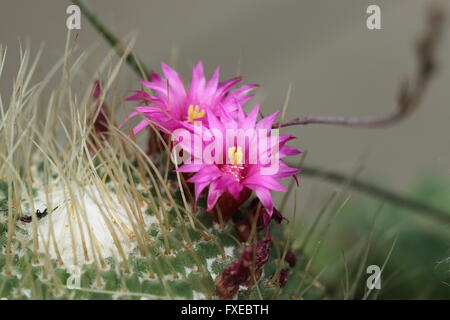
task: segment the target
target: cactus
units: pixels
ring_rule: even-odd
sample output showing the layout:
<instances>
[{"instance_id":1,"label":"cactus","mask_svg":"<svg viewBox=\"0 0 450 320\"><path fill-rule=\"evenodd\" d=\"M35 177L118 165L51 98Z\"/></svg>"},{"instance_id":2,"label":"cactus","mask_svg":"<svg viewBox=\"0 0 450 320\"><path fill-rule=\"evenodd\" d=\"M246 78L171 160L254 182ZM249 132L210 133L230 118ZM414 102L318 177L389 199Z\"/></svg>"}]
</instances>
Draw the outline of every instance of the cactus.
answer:
<instances>
[{"instance_id":1,"label":"cactus","mask_svg":"<svg viewBox=\"0 0 450 320\"><path fill-rule=\"evenodd\" d=\"M113 52L106 56L105 61L95 73L108 80L103 90L92 98L91 81L82 77L83 61L88 57L84 52L74 59L73 49L68 47L67 52L49 73L31 87L31 78L38 62L38 58L31 62L29 49L24 51L9 106L6 111L1 104L0 135L0 276L0 298L15 299L217 299L218 277L249 248L264 237L263 232L253 232L247 243L242 243L233 223L216 223L205 210L205 199L200 199L197 213L192 210L190 194L182 176L170 170L167 153L147 155L140 147L134 136L129 137L114 124L114 110L120 110L119 106L109 105L113 115L108 119L103 116L102 136L98 134L96 123L108 92L113 85L124 59L113 63ZM300 255L298 265L291 265L283 259L289 248L286 224L271 226L270 256L255 281L241 286L233 297L241 299L276 298L320 298L325 293L312 275L303 273L306 259ZM57 86L49 87L49 81L57 76L59 70L63 71ZM73 88L80 80L89 84L84 92ZM0 71L5 63L5 50L0 49ZM301 294L298 287L299 279L303 283ZM41 93L45 90L49 91L48 99ZM44 117L39 117L39 112L44 108ZM294 281L286 281L286 276Z\"/></svg>"},{"instance_id":2,"label":"cactus","mask_svg":"<svg viewBox=\"0 0 450 320\"><path fill-rule=\"evenodd\" d=\"M2 270L0 277L0 298L75 299L147 298L152 299L215 299L215 279L232 261L238 258L243 246L237 239L236 231L231 224L221 227L202 211L193 216L182 215L168 204L159 213L144 205L140 208L142 228L136 225L140 221L135 221L117 208L117 192L110 181L98 188L106 188L109 196L108 202L97 207L92 199L99 195L87 185L86 194L78 196L78 201L83 201L88 208L85 217L74 208L70 209L73 202L68 199L38 221L35 214L29 224L16 219L11 242L8 238L8 215L2 215L0 227L2 252L0 259ZM273 234L272 254L257 285L241 289L238 294L239 299L277 298L292 298L295 291L295 282L281 289L272 276L279 270L286 267L286 262L280 263L280 250L284 250L286 242L282 227L277 225ZM8 184L2 181L1 186L2 211L8 213ZM111 235L106 228L107 224L113 226L119 242L114 244ZM291 279L299 279L303 265L292 269ZM86 226L91 226L92 235L101 249L93 247ZM311 297L321 297L322 290L310 290ZM143 187L138 196L145 200L149 195ZM102 213L98 208L109 206L117 209ZM37 195L34 206L42 205L46 203ZM51 230L51 220L56 240L48 236ZM39 229L39 236L34 238L34 228ZM104 218L109 222L102 224L99 220ZM174 197L181 197L179 188ZM76 235L83 228L84 236ZM55 254L55 243L60 254ZM86 223L77 219L87 219ZM122 257L119 247L124 251ZM74 254L72 247L77 247Z\"/></svg>"},{"instance_id":3,"label":"cactus","mask_svg":"<svg viewBox=\"0 0 450 320\"><path fill-rule=\"evenodd\" d=\"M66 228L66 236L56 235L60 253L59 260L52 249L46 255L45 236L39 238L39 249L33 253L33 227L19 222L12 244L12 252L4 252L0 260L3 267L1 296L22 298L29 297L44 299L58 298L89 299L118 297L165 298L212 298L214 291L214 277L226 263L233 259L236 245L228 229L216 230L212 227L210 219L204 214L195 217L195 226L200 229L194 231L187 218L178 218L174 209L168 210L162 224L157 221L163 217L158 217L149 209L142 209L144 231L139 235L133 235L133 227L127 228L131 222L121 215L125 227L121 229L118 222L109 217L111 225L117 224L116 233L129 229L129 233L122 237L116 234L119 242L114 246L106 230L102 230L98 220L92 230L93 236L97 238L99 246L109 246L108 250L100 249L96 252L86 238L87 256L83 258L81 237L74 236L74 244L78 249L76 253L68 252L64 240L71 237L65 222L70 220L68 207L61 206L35 224L44 235L49 228L43 225L51 219L56 233L60 232L57 227ZM74 232L83 223L78 223L72 211L72 228ZM100 215L100 211L91 210L90 215ZM102 217L87 216L92 226L92 220ZM6 223L1 223L2 231L7 229ZM138 236L143 243L139 244L135 241ZM124 256L120 256L119 245L123 251ZM2 245L7 241L3 238ZM7 232L1 232L4 237ZM132 243L126 244L126 240Z\"/></svg>"},{"instance_id":4,"label":"cactus","mask_svg":"<svg viewBox=\"0 0 450 320\"><path fill-rule=\"evenodd\" d=\"M0 294L1 298L79 299L141 298L160 299L211 299L215 297L215 279L232 261L238 258L241 247L232 225L228 224L223 228L214 223L207 213L201 212L192 217L178 215L174 208L167 209L165 216L159 214L146 207L141 208L144 230L132 224L126 215L118 215L119 210L110 213L115 216L107 218L111 224L116 226L116 232L129 230L125 236L116 235L124 252L123 258L107 232L96 219L101 219L101 210L86 211L87 224L78 221L74 210L69 210L71 204L62 204L46 216L34 223L40 234L38 238L39 248L34 250L33 223L16 222L15 233L8 247L8 216L2 216L1 231L2 254L0 260L2 268ZM273 248L269 263L265 266L263 275L258 284L239 291L239 298L246 299L269 298L275 295L281 298L292 298L295 287L287 286L280 291L280 286L273 281L273 276L279 267L280 259L277 255L277 250ZM65 235L56 234L59 257L55 254L55 250L50 248L53 244L46 237L51 219L55 233L62 232L57 228L64 228ZM84 229L86 256L82 250L82 236L73 236L75 244L66 241L73 239L68 231L71 227L75 233L80 226ZM93 225L92 232L100 246L109 247L95 250L91 244L86 229L88 224ZM275 226L280 229L276 237L277 246L282 248L285 242L280 226ZM7 184L2 182L1 196L7 199L8 191ZM301 268L295 268L291 277L297 279ZM109 205L113 204L115 191L109 191L111 196ZM115 219L122 219L125 225L121 230L120 225ZM72 245L77 247L76 254L69 250ZM2 210L7 210L7 201L3 201ZM313 293L315 297L320 297L320 291ZM145 200L146 192L140 194ZM72 219L70 228L66 223Z\"/></svg>"}]
</instances>

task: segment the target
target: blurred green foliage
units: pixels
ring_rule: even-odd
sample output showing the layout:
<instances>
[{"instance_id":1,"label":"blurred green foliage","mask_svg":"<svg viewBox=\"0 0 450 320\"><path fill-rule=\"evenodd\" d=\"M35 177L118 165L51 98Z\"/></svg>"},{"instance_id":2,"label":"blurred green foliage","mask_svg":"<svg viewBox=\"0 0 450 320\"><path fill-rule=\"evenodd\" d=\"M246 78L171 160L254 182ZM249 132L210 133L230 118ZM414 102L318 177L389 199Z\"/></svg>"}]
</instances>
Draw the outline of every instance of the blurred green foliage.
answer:
<instances>
[{"instance_id":1,"label":"blurred green foliage","mask_svg":"<svg viewBox=\"0 0 450 320\"><path fill-rule=\"evenodd\" d=\"M352 197L342 212L334 222L314 264L317 273L326 267L322 280L326 285L332 298L363 298L367 288L366 281L370 274L365 273L368 265L375 264L382 267L395 240L394 248L381 277L381 290L373 290L369 298L386 299L450 299L450 229L448 225L443 225L409 210L373 199L366 195L352 193ZM441 176L431 175L423 178L411 188L407 195L439 208L450 211L450 178ZM373 229L367 261L363 261L365 250L373 225ZM347 280L350 288L357 281L354 294L350 296L346 289ZM356 278L361 260L364 265L360 279Z\"/></svg>"}]
</instances>

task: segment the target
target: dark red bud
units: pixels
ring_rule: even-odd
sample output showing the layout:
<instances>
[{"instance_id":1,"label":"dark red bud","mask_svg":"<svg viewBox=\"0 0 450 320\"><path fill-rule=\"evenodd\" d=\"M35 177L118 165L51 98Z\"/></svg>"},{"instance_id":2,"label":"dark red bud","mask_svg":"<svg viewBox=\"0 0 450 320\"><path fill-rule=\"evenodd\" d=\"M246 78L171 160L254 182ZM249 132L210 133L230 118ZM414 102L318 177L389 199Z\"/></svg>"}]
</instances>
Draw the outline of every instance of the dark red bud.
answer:
<instances>
[{"instance_id":1,"label":"dark red bud","mask_svg":"<svg viewBox=\"0 0 450 320\"><path fill-rule=\"evenodd\" d=\"M236 260L226 267L222 273L217 277L215 282L216 286L216 294L221 299L231 299L237 292L240 286L250 286L260 279L264 265L268 262L270 253L270 247L271 240L267 238L243 249L240 258Z\"/></svg>"},{"instance_id":2,"label":"dark red bud","mask_svg":"<svg viewBox=\"0 0 450 320\"><path fill-rule=\"evenodd\" d=\"M289 265L292 269L297 263L297 257L292 251L288 251L285 257L285 260Z\"/></svg>"},{"instance_id":3,"label":"dark red bud","mask_svg":"<svg viewBox=\"0 0 450 320\"><path fill-rule=\"evenodd\" d=\"M285 286L287 282L287 278L289 270L290 269L282 269L280 272L279 276L279 280L278 281L281 288L285 287Z\"/></svg>"},{"instance_id":4,"label":"dark red bud","mask_svg":"<svg viewBox=\"0 0 450 320\"><path fill-rule=\"evenodd\" d=\"M109 130L108 125L108 119L110 115L108 106L104 103L98 103L92 113L91 118L97 114L97 116L94 121L93 127L93 131L91 134L95 135L96 139L92 138L91 141L95 150L97 147L97 140L107 140L107 134ZM101 85L99 80L95 80L93 88L92 97L93 101L97 101L101 94Z\"/></svg>"}]
</instances>

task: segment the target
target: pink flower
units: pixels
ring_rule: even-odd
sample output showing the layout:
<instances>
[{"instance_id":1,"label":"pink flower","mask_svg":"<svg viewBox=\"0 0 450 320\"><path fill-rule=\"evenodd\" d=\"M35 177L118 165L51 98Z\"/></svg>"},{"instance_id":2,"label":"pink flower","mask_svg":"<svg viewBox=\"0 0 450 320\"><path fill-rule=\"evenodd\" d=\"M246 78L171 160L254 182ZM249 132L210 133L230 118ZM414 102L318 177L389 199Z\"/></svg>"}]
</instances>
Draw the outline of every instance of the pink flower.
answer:
<instances>
[{"instance_id":1,"label":"pink flower","mask_svg":"<svg viewBox=\"0 0 450 320\"><path fill-rule=\"evenodd\" d=\"M278 112L263 118L258 122L259 106L257 106L247 115L239 106L236 117L224 115L220 119L212 113L208 113L208 120L209 128L202 128L201 132L196 134L202 136L202 144L198 145L194 136L193 141L177 140L181 148L192 156L191 163L185 162L177 171L182 172L196 173L187 181L195 184L195 197L197 201L203 189L209 187L207 201L207 211L212 210L221 197L227 197L226 205L230 207L230 203L233 199L240 204L250 196L249 191L254 191L269 215L273 214L273 204L271 191L288 191L278 182L282 179L295 176L300 169L290 167L281 159L287 156L300 154L299 150L286 146L287 142L294 138L290 135L270 136L271 129ZM213 159L207 159L208 154L205 150L209 150L212 144L219 146L211 152ZM235 213L234 212L225 214L229 216Z\"/></svg>"},{"instance_id":2,"label":"pink flower","mask_svg":"<svg viewBox=\"0 0 450 320\"><path fill-rule=\"evenodd\" d=\"M141 101L141 105L135 107L136 112L131 113L128 118L141 114L145 115L148 120L142 120L134 129L135 135L152 122L159 129L169 133L178 128L192 128L193 121L204 121L206 126L209 112L220 118L222 111L230 115L236 112L238 106L243 105L253 97L248 92L259 85L253 84L248 84L234 90L230 89L240 82L241 78L237 77L224 82L219 82L219 66L208 81L205 77L202 62L198 62L192 69L192 76L189 89L186 89L184 82L176 71L162 62L161 66L164 76L162 77L156 73L152 73L150 81L141 81L142 85L150 90L135 90L133 95L127 98L128 101Z\"/></svg>"}]
</instances>

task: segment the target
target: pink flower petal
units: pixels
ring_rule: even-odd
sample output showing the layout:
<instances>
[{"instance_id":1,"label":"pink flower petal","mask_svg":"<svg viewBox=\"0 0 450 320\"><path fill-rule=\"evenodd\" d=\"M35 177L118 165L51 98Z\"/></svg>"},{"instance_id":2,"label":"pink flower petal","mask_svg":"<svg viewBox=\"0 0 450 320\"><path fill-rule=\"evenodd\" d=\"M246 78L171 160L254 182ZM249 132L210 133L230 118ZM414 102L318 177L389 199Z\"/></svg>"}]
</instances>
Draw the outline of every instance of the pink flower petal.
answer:
<instances>
[{"instance_id":1,"label":"pink flower petal","mask_svg":"<svg viewBox=\"0 0 450 320\"><path fill-rule=\"evenodd\" d=\"M210 186L208 191L207 206L207 211L211 211L214 207L218 200L220 196L224 193L225 189L216 181L215 181L210 184Z\"/></svg>"},{"instance_id":2,"label":"pink flower petal","mask_svg":"<svg viewBox=\"0 0 450 320\"><path fill-rule=\"evenodd\" d=\"M273 203L272 196L270 191L264 188L255 188L257 189L252 189L255 191L256 195L259 199L267 211L268 215L271 216L273 212Z\"/></svg>"},{"instance_id":3,"label":"pink flower petal","mask_svg":"<svg viewBox=\"0 0 450 320\"><path fill-rule=\"evenodd\" d=\"M214 165L204 165L195 175L188 180L188 182L197 183L211 182L216 179L222 175L222 172Z\"/></svg>"},{"instance_id":4,"label":"pink flower petal","mask_svg":"<svg viewBox=\"0 0 450 320\"><path fill-rule=\"evenodd\" d=\"M243 185L250 187L248 188L256 187L260 187L268 189L282 192L286 192L287 190L286 188L279 183L276 179L271 176L267 175L254 175L244 180Z\"/></svg>"}]
</instances>

